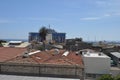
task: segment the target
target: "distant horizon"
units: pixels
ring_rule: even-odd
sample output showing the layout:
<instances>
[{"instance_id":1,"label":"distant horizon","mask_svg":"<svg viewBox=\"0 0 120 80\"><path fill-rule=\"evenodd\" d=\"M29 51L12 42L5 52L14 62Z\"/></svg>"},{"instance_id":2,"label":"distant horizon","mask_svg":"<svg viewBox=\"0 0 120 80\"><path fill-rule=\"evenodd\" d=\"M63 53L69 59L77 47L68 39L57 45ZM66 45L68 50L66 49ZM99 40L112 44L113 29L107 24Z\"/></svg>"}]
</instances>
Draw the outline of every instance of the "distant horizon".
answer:
<instances>
[{"instance_id":1,"label":"distant horizon","mask_svg":"<svg viewBox=\"0 0 120 80\"><path fill-rule=\"evenodd\" d=\"M106 40L118 41L120 40L119 32L120 34L120 0L56 0L58 1L54 0L0 0L0 38L3 39L11 39L9 38L18 39L27 39L28 37L28 33L31 32L38 32L41 27L44 26L49 27L56 30L58 32L65 32L66 34L66 38L69 38L82 37L84 41L102 41Z\"/></svg>"},{"instance_id":2,"label":"distant horizon","mask_svg":"<svg viewBox=\"0 0 120 80\"><path fill-rule=\"evenodd\" d=\"M14 39L10 38L12 39L0 39L0 40L11 41L20 41L18 40L23 41L28 41L28 39ZM114 42L120 42L120 40L115 40L117 41L111 40L102 40L101 41ZM99 42L101 40L98 40L94 41L96 40L90 41L82 39L84 40L82 41L89 42ZM68 38L71 39L76 39L74 38Z\"/></svg>"}]
</instances>

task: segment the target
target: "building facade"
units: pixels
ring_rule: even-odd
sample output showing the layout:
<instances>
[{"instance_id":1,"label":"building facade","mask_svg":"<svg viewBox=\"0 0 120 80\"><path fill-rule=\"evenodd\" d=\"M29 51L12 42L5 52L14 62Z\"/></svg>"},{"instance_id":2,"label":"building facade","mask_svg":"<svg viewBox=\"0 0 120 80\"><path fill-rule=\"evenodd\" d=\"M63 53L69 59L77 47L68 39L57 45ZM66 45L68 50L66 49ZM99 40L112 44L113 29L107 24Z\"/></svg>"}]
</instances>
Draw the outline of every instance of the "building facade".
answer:
<instances>
[{"instance_id":1,"label":"building facade","mask_svg":"<svg viewBox=\"0 0 120 80\"><path fill-rule=\"evenodd\" d=\"M29 35L29 42L34 41L40 41L41 39L39 35L39 33L35 32L30 32Z\"/></svg>"},{"instance_id":2,"label":"building facade","mask_svg":"<svg viewBox=\"0 0 120 80\"><path fill-rule=\"evenodd\" d=\"M52 32L54 31L50 32L50 30L46 37L46 41L49 42L62 43L64 43L66 38L66 33L62 33ZM35 32L30 32L29 35L29 42L34 41L32 40L40 42L41 40L39 33Z\"/></svg>"},{"instance_id":3,"label":"building facade","mask_svg":"<svg viewBox=\"0 0 120 80\"><path fill-rule=\"evenodd\" d=\"M112 59L117 66L118 67L120 68L120 53L118 52L111 52L110 54Z\"/></svg>"},{"instance_id":4,"label":"building facade","mask_svg":"<svg viewBox=\"0 0 120 80\"><path fill-rule=\"evenodd\" d=\"M101 76L102 75L106 74L110 74L110 57L107 56L102 53L94 53L96 52L92 53L86 52L88 53L84 53L83 56L83 58L85 70L85 77L88 78L97 78Z\"/></svg>"},{"instance_id":5,"label":"building facade","mask_svg":"<svg viewBox=\"0 0 120 80\"><path fill-rule=\"evenodd\" d=\"M66 34L64 33L52 33L52 40L58 43L64 43L65 42L65 38Z\"/></svg>"}]
</instances>

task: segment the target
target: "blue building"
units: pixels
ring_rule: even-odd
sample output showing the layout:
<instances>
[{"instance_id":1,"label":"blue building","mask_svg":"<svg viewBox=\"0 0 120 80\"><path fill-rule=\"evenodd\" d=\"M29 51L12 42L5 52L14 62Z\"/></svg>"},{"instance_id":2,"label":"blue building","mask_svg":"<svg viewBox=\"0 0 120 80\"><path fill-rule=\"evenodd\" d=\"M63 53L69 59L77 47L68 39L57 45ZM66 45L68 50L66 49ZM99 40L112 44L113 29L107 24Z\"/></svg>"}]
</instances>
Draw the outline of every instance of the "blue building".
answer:
<instances>
[{"instance_id":1,"label":"blue building","mask_svg":"<svg viewBox=\"0 0 120 80\"><path fill-rule=\"evenodd\" d=\"M64 43L66 38L66 33L59 33L54 30L50 29L48 29L48 33L46 37L46 41L49 42L53 42L53 41L57 43ZM32 40L40 42L41 40L39 33L35 32L30 32L29 35L29 42L34 41Z\"/></svg>"},{"instance_id":2,"label":"blue building","mask_svg":"<svg viewBox=\"0 0 120 80\"><path fill-rule=\"evenodd\" d=\"M65 42L66 34L64 33L52 33L52 40L58 43L64 43Z\"/></svg>"},{"instance_id":3,"label":"blue building","mask_svg":"<svg viewBox=\"0 0 120 80\"><path fill-rule=\"evenodd\" d=\"M41 41L41 39L39 35L39 33L35 32L30 32L29 35L29 42L34 41Z\"/></svg>"}]
</instances>

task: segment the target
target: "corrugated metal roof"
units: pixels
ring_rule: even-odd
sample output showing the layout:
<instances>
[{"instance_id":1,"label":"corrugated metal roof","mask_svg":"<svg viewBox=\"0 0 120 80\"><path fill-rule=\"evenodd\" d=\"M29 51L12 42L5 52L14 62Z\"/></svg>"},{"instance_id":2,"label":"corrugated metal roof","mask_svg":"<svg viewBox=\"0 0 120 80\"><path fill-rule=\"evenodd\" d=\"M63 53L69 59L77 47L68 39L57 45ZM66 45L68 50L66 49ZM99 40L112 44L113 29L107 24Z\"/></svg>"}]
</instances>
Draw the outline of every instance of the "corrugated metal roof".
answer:
<instances>
[{"instance_id":1,"label":"corrugated metal roof","mask_svg":"<svg viewBox=\"0 0 120 80\"><path fill-rule=\"evenodd\" d=\"M120 53L118 52L112 52L110 53L118 58L120 58Z\"/></svg>"}]
</instances>

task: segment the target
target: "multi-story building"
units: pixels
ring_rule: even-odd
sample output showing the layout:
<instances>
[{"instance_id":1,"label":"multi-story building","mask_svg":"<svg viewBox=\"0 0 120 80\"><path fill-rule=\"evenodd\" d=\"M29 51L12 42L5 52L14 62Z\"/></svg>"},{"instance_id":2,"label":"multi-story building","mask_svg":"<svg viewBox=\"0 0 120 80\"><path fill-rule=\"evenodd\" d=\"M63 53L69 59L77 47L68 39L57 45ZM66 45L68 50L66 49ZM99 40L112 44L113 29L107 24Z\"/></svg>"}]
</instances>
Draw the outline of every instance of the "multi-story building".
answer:
<instances>
[{"instance_id":1,"label":"multi-story building","mask_svg":"<svg viewBox=\"0 0 120 80\"><path fill-rule=\"evenodd\" d=\"M40 41L41 39L39 35L39 33L35 32L30 32L29 35L29 42L34 41Z\"/></svg>"},{"instance_id":2,"label":"multi-story building","mask_svg":"<svg viewBox=\"0 0 120 80\"><path fill-rule=\"evenodd\" d=\"M53 34L48 34L46 37L46 41L48 42L52 42L53 41L57 43L64 43L65 41L65 35L67 34L63 33L51 33Z\"/></svg>"},{"instance_id":3,"label":"multi-story building","mask_svg":"<svg viewBox=\"0 0 120 80\"><path fill-rule=\"evenodd\" d=\"M106 74L110 74L110 57L108 57L108 56L104 54L99 52L99 53L92 52L94 53L92 53L88 52L84 52L83 55L83 59L85 71L85 77L88 78L97 78L101 76L102 75Z\"/></svg>"},{"instance_id":4,"label":"multi-story building","mask_svg":"<svg viewBox=\"0 0 120 80\"><path fill-rule=\"evenodd\" d=\"M49 42L53 42L53 41L57 43L64 43L65 42L66 34L67 33L59 33L52 29L48 29L48 33L46 37L46 41ZM34 40L40 42L41 40L41 38L38 32L30 32L29 35L29 42L33 41Z\"/></svg>"}]
</instances>

